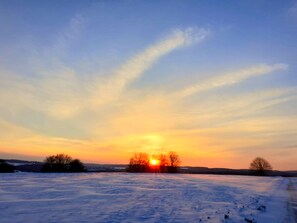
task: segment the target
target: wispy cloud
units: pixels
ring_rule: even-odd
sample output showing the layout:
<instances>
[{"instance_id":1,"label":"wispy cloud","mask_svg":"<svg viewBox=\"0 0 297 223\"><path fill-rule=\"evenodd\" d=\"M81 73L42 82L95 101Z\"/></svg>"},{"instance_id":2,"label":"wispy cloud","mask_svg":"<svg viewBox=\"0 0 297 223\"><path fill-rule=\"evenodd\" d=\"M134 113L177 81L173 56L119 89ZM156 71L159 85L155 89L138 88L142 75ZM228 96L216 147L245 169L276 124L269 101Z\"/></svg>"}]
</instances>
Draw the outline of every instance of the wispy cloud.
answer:
<instances>
[{"instance_id":1,"label":"wispy cloud","mask_svg":"<svg viewBox=\"0 0 297 223\"><path fill-rule=\"evenodd\" d=\"M65 54L67 49L68 48L76 41L78 40L85 26L85 19L82 15L78 14L71 18L70 20L65 28L55 36L53 43L50 47L46 47L42 53L45 55L42 55L48 58L46 59L55 60L50 62L56 62L57 63L61 56ZM41 61L42 64L45 61ZM34 58L37 59L39 58Z\"/></svg>"},{"instance_id":2,"label":"wispy cloud","mask_svg":"<svg viewBox=\"0 0 297 223\"><path fill-rule=\"evenodd\" d=\"M295 1L293 5L289 8L289 12L291 15L296 16L297 14L297 1Z\"/></svg>"},{"instance_id":3,"label":"wispy cloud","mask_svg":"<svg viewBox=\"0 0 297 223\"><path fill-rule=\"evenodd\" d=\"M179 109L180 115L184 117L182 122L189 128L209 128L231 125L239 121L251 118L252 117L267 116L267 113L273 113L280 104L284 104L297 99L297 88L281 88L279 89L269 89L245 93L236 93L236 95L229 94L217 95L214 97L207 97L207 100L202 100L197 104L189 106L185 109Z\"/></svg>"},{"instance_id":4,"label":"wispy cloud","mask_svg":"<svg viewBox=\"0 0 297 223\"><path fill-rule=\"evenodd\" d=\"M250 78L262 75L271 73L273 72L286 70L289 66L287 64L283 64L279 63L281 64L273 64L271 65L265 64L254 66L239 70L226 73L219 75L201 82L195 85L190 86L176 93L175 96L180 98L185 97L204 91L226 86L236 84Z\"/></svg>"},{"instance_id":5,"label":"wispy cloud","mask_svg":"<svg viewBox=\"0 0 297 223\"><path fill-rule=\"evenodd\" d=\"M98 83L98 89L96 89L97 93L94 94L96 103L100 104L110 100L116 98L126 86L134 80L138 78L156 62L162 57L177 49L196 43L198 43L205 39L209 34L209 30L194 28L187 28L189 29L182 30L178 29L173 31L174 32L164 39L150 46L135 56L131 58L124 64L118 69L114 71L111 78L110 78L103 83Z\"/></svg>"},{"instance_id":6,"label":"wispy cloud","mask_svg":"<svg viewBox=\"0 0 297 223\"><path fill-rule=\"evenodd\" d=\"M70 21L69 26L62 34L58 35L58 41L51 49L54 53L53 60L54 66L45 67L40 65L33 69L41 68L35 71L36 77L26 77L16 74L8 74L4 71L0 73L0 77L3 81L0 82L1 101L2 107L13 108L15 112L22 110L25 108L36 111L55 119L64 119L71 118L83 111L88 109L95 110L101 106L117 100L123 90L134 80L140 77L157 61L162 57L177 49L198 43L206 38L209 33L206 29L190 28L183 30L176 29L165 38L148 47L136 55L129 59L121 66L108 75L105 75L105 79L91 78L84 79L85 75L78 74L76 70L57 60L62 53L64 47L66 46L80 33L83 22L83 18L77 16Z\"/></svg>"}]
</instances>

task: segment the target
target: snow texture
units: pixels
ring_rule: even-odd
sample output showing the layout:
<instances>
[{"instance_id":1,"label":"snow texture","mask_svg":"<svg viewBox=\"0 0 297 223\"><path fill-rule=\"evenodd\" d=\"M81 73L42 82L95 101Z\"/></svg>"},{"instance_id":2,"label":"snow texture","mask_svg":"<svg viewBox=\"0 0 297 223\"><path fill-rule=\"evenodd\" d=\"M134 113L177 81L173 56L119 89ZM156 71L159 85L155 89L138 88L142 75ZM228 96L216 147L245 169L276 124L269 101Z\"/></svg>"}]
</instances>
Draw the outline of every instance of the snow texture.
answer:
<instances>
[{"instance_id":1,"label":"snow texture","mask_svg":"<svg viewBox=\"0 0 297 223\"><path fill-rule=\"evenodd\" d=\"M288 212L289 214L285 220L285 222L297 222L297 178L290 178L290 181L288 187L289 198L288 201Z\"/></svg>"},{"instance_id":2,"label":"snow texture","mask_svg":"<svg viewBox=\"0 0 297 223\"><path fill-rule=\"evenodd\" d=\"M12 174L0 174L0 223L46 222L50 223L59 222L86 222L90 223L101 222L182 222L235 223L244 222L271 223L282 223L287 215L287 201L288 197L287 190L289 179L278 177L225 176L211 175L161 174L104 173L61 174L41 173L16 173Z\"/></svg>"}]
</instances>

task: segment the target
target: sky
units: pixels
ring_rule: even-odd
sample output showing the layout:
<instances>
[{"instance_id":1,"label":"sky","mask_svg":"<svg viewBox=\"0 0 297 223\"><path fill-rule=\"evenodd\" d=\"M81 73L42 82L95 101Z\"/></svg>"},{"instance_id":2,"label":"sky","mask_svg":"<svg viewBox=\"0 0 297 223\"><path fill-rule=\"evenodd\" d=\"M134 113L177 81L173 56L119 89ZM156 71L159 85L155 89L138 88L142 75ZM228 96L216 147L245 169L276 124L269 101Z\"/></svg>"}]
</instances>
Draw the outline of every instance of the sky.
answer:
<instances>
[{"instance_id":1,"label":"sky","mask_svg":"<svg viewBox=\"0 0 297 223\"><path fill-rule=\"evenodd\" d=\"M173 151L179 153L183 165L236 168L248 168L251 161L259 156L268 160L275 170L297 170L297 1L258 0L236 1L207 0L195 1L186 0L138 1L127 0L119 1L86 1L55 0L49 1L17 0L1 0L0 8L0 157L36 160L43 160L46 156L58 153L66 153L85 162L100 163L125 164L135 152L144 152L151 155Z\"/></svg>"}]
</instances>

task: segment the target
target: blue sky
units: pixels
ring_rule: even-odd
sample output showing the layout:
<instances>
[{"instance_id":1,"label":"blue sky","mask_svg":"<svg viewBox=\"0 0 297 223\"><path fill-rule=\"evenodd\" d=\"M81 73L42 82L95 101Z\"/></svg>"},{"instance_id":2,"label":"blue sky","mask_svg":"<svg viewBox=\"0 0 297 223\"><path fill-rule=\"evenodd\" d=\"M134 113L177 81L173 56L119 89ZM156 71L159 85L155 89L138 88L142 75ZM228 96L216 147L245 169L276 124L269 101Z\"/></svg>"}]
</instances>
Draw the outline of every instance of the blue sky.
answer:
<instances>
[{"instance_id":1,"label":"blue sky","mask_svg":"<svg viewBox=\"0 0 297 223\"><path fill-rule=\"evenodd\" d=\"M297 105L296 101L297 69L297 1L262 1L0 1L0 108L0 128L2 145L0 153L7 157L15 157L19 155L41 159L50 153L65 152L89 162L125 163L134 152L143 151L152 154L174 150L180 153L185 164L219 166L243 168L256 156L265 156L277 169L296 169Z\"/></svg>"}]
</instances>

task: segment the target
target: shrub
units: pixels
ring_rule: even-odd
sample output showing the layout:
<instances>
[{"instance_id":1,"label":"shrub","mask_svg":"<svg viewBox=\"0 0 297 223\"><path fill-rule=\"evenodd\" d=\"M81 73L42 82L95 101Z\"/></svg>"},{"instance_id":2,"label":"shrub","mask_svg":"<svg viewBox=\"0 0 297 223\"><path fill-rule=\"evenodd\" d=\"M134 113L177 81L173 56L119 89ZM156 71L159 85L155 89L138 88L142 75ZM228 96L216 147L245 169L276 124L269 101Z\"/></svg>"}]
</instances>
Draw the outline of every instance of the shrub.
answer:
<instances>
[{"instance_id":1,"label":"shrub","mask_svg":"<svg viewBox=\"0 0 297 223\"><path fill-rule=\"evenodd\" d=\"M86 171L86 170L83 163L79 160L78 159L72 160L72 159L69 155L63 154L58 154L56 155L48 156L44 161L44 166L43 164L42 171L45 172L82 172Z\"/></svg>"},{"instance_id":2,"label":"shrub","mask_svg":"<svg viewBox=\"0 0 297 223\"><path fill-rule=\"evenodd\" d=\"M3 173L7 173L14 172L15 168L14 166L7 163L3 160L0 160L0 172Z\"/></svg>"},{"instance_id":3,"label":"shrub","mask_svg":"<svg viewBox=\"0 0 297 223\"><path fill-rule=\"evenodd\" d=\"M72 172L86 172L86 169L83 163L78 159L76 159L72 160L69 164L69 171Z\"/></svg>"}]
</instances>

